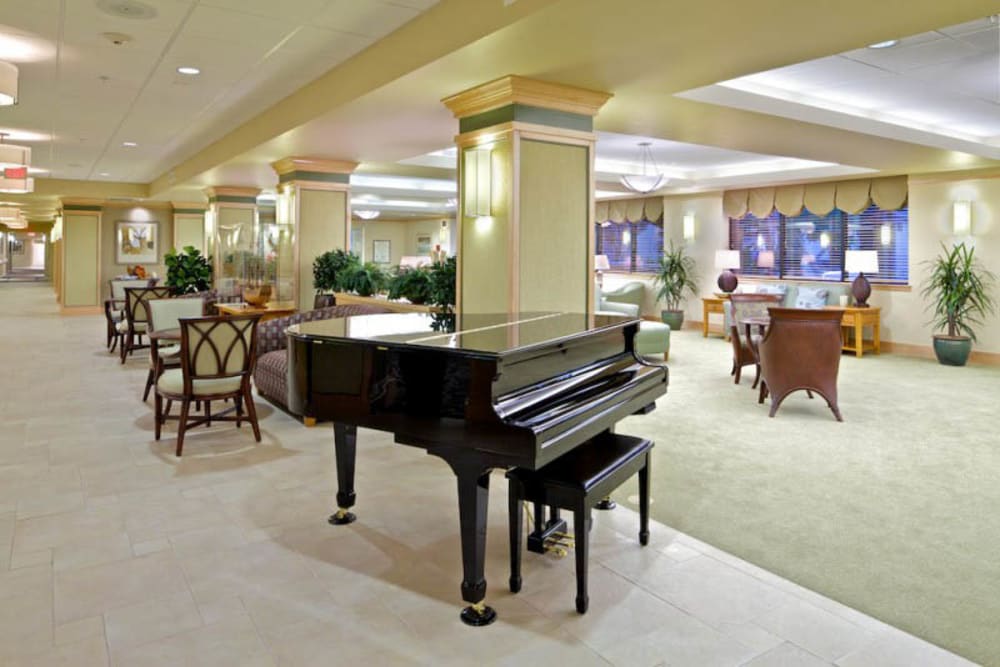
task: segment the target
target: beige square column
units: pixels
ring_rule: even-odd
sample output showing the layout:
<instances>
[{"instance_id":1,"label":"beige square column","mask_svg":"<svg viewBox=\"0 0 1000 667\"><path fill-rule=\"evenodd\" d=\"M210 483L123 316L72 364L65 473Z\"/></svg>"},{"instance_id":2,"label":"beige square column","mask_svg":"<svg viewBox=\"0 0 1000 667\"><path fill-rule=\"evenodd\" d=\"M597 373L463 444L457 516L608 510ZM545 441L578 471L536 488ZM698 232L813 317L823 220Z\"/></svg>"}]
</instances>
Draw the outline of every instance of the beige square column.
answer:
<instances>
[{"instance_id":1,"label":"beige square column","mask_svg":"<svg viewBox=\"0 0 1000 667\"><path fill-rule=\"evenodd\" d=\"M244 270L247 258L256 254L255 237L257 225L257 209L256 198L260 191L256 188L220 186L205 189L210 204L204 222L205 254L213 257L213 282L222 297L239 297L245 279Z\"/></svg>"},{"instance_id":2,"label":"beige square column","mask_svg":"<svg viewBox=\"0 0 1000 667\"><path fill-rule=\"evenodd\" d=\"M102 201L86 199L62 199L62 236L60 244L58 299L64 313L82 313L99 312L101 305L100 267Z\"/></svg>"},{"instance_id":3,"label":"beige square column","mask_svg":"<svg viewBox=\"0 0 1000 667\"><path fill-rule=\"evenodd\" d=\"M458 151L458 306L460 313L554 311L588 313L593 311L593 269L594 147L593 118L611 94L509 75L442 100L459 120Z\"/></svg>"},{"instance_id":4,"label":"beige square column","mask_svg":"<svg viewBox=\"0 0 1000 667\"><path fill-rule=\"evenodd\" d=\"M356 162L307 157L288 157L271 164L279 178L279 194L276 213L277 228L287 225L290 229L292 248L287 265L279 265L279 275L289 275L293 283L294 299L299 310L312 310L314 301L312 264L316 257L330 250L350 248L350 175L357 166Z\"/></svg>"},{"instance_id":5,"label":"beige square column","mask_svg":"<svg viewBox=\"0 0 1000 667\"><path fill-rule=\"evenodd\" d=\"M172 248L180 252L187 246L191 246L197 249L203 254L207 254L205 244L205 224L207 205L203 203L181 202L172 202L173 208L173 231Z\"/></svg>"}]
</instances>

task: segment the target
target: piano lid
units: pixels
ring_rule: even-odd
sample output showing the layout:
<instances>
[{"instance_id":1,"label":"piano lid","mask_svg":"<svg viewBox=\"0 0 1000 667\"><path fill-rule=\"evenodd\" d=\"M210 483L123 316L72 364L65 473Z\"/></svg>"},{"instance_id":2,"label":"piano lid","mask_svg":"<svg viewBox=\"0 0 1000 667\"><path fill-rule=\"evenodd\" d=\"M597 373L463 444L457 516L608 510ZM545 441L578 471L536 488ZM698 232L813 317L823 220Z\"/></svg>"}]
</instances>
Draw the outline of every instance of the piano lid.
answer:
<instances>
[{"instance_id":1,"label":"piano lid","mask_svg":"<svg viewBox=\"0 0 1000 667\"><path fill-rule=\"evenodd\" d=\"M441 350L453 350L475 356L494 357L559 340L583 336L589 333L622 327L639 320L623 315L588 315L577 313L527 312L527 313L446 315L419 313L399 313L363 315L306 322L289 327L286 332L294 338L318 340L367 342L381 346L418 347Z\"/></svg>"}]
</instances>

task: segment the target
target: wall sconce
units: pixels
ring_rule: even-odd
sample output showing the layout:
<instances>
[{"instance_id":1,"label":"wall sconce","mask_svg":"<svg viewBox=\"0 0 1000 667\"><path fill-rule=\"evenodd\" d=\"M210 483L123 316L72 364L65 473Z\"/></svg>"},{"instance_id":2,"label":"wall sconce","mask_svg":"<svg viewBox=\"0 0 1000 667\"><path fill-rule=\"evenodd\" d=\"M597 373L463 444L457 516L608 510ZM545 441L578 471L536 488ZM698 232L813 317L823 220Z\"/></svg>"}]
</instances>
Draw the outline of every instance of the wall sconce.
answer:
<instances>
[{"instance_id":1,"label":"wall sconce","mask_svg":"<svg viewBox=\"0 0 1000 667\"><path fill-rule=\"evenodd\" d=\"M955 201L953 204L953 234L956 236L972 236L972 210L970 201Z\"/></svg>"},{"instance_id":2,"label":"wall sconce","mask_svg":"<svg viewBox=\"0 0 1000 667\"><path fill-rule=\"evenodd\" d=\"M492 215L491 195L492 181L491 148L469 148L464 153L463 183L464 187L464 213L466 217L487 217Z\"/></svg>"},{"instance_id":3,"label":"wall sconce","mask_svg":"<svg viewBox=\"0 0 1000 667\"><path fill-rule=\"evenodd\" d=\"M683 217L683 238L687 241L692 241L695 237L695 217L693 213L686 213Z\"/></svg>"}]
</instances>

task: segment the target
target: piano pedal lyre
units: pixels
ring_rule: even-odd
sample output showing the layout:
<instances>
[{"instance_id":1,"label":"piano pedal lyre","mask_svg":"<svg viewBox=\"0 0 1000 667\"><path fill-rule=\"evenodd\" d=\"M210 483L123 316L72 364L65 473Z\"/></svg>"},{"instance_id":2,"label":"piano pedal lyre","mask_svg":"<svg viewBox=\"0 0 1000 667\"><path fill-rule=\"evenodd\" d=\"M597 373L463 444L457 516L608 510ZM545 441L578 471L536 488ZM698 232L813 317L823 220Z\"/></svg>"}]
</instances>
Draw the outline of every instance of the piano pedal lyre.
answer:
<instances>
[{"instance_id":1,"label":"piano pedal lyre","mask_svg":"<svg viewBox=\"0 0 1000 667\"><path fill-rule=\"evenodd\" d=\"M558 558L563 558L567 556L570 550L575 547L575 540L572 535L560 532L554 532L546 538L544 546L545 552L553 555Z\"/></svg>"}]
</instances>

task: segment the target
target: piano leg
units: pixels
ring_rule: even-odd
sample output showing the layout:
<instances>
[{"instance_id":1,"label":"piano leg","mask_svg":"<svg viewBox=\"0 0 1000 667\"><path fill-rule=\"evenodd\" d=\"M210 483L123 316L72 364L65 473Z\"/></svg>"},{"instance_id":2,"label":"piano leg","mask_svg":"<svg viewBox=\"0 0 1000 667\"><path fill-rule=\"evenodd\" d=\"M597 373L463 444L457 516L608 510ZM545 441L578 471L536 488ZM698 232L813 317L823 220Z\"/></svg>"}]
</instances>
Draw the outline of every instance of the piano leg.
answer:
<instances>
[{"instance_id":1,"label":"piano leg","mask_svg":"<svg viewBox=\"0 0 1000 667\"><path fill-rule=\"evenodd\" d=\"M463 580L461 586L463 600L471 604L462 610L460 617L464 623L474 626L485 626L496 620L496 611L484 603L487 584L484 576L489 490L490 466L485 465L481 457L469 455L453 450L430 449L428 453L441 457L450 465L457 478L457 483L463 568Z\"/></svg>"},{"instance_id":2,"label":"piano leg","mask_svg":"<svg viewBox=\"0 0 1000 667\"><path fill-rule=\"evenodd\" d=\"M356 520L356 515L348 510L354 505L356 496L354 488L357 426L334 422L335 449L338 483L338 490L336 497L338 511L329 517L329 523L335 525L342 525L351 523Z\"/></svg>"}]
</instances>

